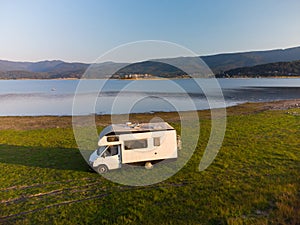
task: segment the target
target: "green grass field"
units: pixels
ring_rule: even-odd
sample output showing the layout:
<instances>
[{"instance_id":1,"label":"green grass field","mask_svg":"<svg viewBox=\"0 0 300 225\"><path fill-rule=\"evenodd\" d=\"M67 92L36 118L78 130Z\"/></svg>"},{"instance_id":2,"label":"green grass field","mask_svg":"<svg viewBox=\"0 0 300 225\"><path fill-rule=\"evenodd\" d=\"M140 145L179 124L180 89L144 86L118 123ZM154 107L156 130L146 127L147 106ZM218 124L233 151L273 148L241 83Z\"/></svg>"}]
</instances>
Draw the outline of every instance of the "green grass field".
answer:
<instances>
[{"instance_id":1,"label":"green grass field","mask_svg":"<svg viewBox=\"0 0 300 225\"><path fill-rule=\"evenodd\" d=\"M135 187L120 185L107 180L95 173L89 171L88 167L77 148L71 127L21 130L0 130L0 224L159 224L300 224L300 109L278 110L269 110L258 112L244 113L242 107L234 107L237 113L228 115L226 135L222 146L216 158L209 168L202 172L198 171L199 162L204 151L210 130L210 118L205 116L201 120L201 131L198 145L192 157L185 167L172 177L165 181L154 185L139 187ZM175 122L171 122L176 127L180 126Z\"/></svg>"}]
</instances>

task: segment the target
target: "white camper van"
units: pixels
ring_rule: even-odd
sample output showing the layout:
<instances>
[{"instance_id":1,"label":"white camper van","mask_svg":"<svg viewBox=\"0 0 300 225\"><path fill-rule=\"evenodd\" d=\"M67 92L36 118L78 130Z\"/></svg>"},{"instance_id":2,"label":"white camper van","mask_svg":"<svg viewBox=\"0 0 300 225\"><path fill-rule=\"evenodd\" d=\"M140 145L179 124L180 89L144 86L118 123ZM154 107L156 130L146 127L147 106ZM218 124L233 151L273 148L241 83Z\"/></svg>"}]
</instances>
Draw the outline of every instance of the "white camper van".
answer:
<instances>
[{"instance_id":1,"label":"white camper van","mask_svg":"<svg viewBox=\"0 0 300 225\"><path fill-rule=\"evenodd\" d=\"M91 168L92 167L99 173L105 173L109 170L121 168L123 164L135 164L137 163L144 164L146 168L152 168L152 163L167 159L177 159L177 141L176 130L166 122L153 123L133 124L129 122L125 124L114 124L106 127L100 134L98 144L99 148L91 154L89 160Z\"/></svg>"}]
</instances>

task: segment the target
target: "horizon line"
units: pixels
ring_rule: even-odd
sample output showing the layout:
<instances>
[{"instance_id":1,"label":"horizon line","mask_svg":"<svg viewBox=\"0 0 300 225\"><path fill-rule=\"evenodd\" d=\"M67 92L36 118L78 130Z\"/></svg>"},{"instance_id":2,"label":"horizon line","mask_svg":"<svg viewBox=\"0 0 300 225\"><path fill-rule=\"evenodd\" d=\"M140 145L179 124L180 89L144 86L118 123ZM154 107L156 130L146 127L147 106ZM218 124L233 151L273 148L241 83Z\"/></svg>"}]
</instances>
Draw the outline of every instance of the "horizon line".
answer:
<instances>
[{"instance_id":1,"label":"horizon line","mask_svg":"<svg viewBox=\"0 0 300 225\"><path fill-rule=\"evenodd\" d=\"M296 45L298 46L290 46L283 48L277 47L279 48L265 49L256 49L244 50L240 50L229 52L219 52L202 55L196 55L199 57L205 57L221 55L226 54L236 54L241 53L260 52L268 51L281 50L286 50L296 48L300 48L300 45ZM52 59L49 58L45 59L34 60L30 61L22 60L0 59L0 61L12 62L17 63L32 63L47 62L60 61L66 63L76 63L89 64L93 64L92 62L76 61L78 60L71 61L58 58ZM102 63L110 62L115 63L131 63L129 62L120 62L110 61L106 61L104 62L99 62ZM177 56L175 57L167 57L170 58L190 57L192 56ZM150 60L146 60L144 61L148 61ZM158 58L161 59L163 58Z\"/></svg>"}]
</instances>

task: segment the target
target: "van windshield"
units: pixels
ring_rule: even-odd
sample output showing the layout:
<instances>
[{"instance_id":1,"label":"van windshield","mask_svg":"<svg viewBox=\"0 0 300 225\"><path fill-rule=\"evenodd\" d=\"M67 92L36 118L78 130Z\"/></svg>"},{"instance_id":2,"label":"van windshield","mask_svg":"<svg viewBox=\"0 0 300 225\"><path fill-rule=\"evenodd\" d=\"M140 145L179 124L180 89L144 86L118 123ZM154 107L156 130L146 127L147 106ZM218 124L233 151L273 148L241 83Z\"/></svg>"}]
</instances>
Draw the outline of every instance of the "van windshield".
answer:
<instances>
[{"instance_id":1,"label":"van windshield","mask_svg":"<svg viewBox=\"0 0 300 225\"><path fill-rule=\"evenodd\" d=\"M97 150L97 155L100 156L102 152L104 152L107 148L109 146L100 146Z\"/></svg>"}]
</instances>

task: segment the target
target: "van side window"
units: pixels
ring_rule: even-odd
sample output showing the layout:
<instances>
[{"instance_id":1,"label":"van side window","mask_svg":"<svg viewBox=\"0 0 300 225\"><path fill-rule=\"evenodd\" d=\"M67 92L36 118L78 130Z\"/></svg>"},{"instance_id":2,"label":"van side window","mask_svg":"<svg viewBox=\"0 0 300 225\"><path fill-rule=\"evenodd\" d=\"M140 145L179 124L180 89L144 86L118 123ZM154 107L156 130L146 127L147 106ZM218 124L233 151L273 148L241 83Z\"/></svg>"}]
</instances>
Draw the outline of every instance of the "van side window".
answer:
<instances>
[{"instance_id":1,"label":"van side window","mask_svg":"<svg viewBox=\"0 0 300 225\"><path fill-rule=\"evenodd\" d=\"M109 156L119 155L118 154L118 145L112 145L114 146L109 146L103 154L104 157Z\"/></svg>"},{"instance_id":2,"label":"van side window","mask_svg":"<svg viewBox=\"0 0 300 225\"><path fill-rule=\"evenodd\" d=\"M124 146L125 150L129 150L136 149L147 148L147 146L148 148L147 139L140 139L138 140L134 140L124 141Z\"/></svg>"},{"instance_id":3,"label":"van side window","mask_svg":"<svg viewBox=\"0 0 300 225\"><path fill-rule=\"evenodd\" d=\"M118 153L118 146L116 145L111 146L109 147L111 154L111 156L117 155Z\"/></svg>"},{"instance_id":4,"label":"van side window","mask_svg":"<svg viewBox=\"0 0 300 225\"><path fill-rule=\"evenodd\" d=\"M160 137L154 137L153 140L153 145L156 146L160 146Z\"/></svg>"}]
</instances>

